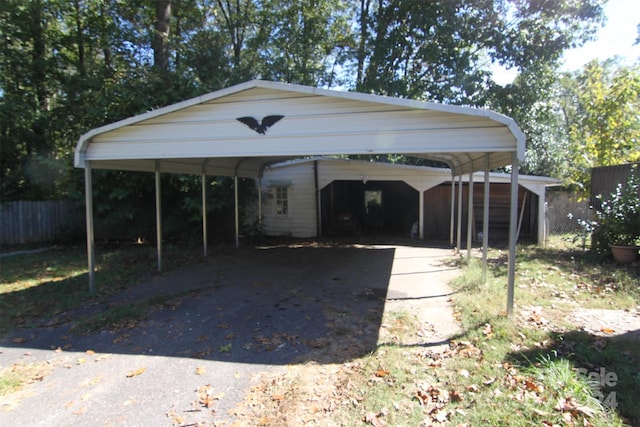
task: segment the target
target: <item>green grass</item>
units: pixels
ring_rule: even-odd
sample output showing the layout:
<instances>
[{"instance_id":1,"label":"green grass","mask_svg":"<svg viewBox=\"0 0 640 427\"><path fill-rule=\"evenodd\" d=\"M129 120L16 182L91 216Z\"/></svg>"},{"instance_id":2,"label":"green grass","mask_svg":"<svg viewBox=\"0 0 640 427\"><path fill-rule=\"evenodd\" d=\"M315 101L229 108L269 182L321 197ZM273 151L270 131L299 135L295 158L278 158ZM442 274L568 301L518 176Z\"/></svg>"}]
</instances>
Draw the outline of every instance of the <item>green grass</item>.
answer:
<instances>
[{"instance_id":1,"label":"green grass","mask_svg":"<svg viewBox=\"0 0 640 427\"><path fill-rule=\"evenodd\" d=\"M0 336L15 329L32 327L44 324L51 325L67 322L66 312L72 309L99 302L157 273L156 268L155 248L142 245L117 245L108 247L98 247L96 251L96 293L89 294L86 255L86 249L79 247L61 247L38 253L15 255L0 259L1 280L0 285ZM165 270L170 270L196 259L191 251L174 250L165 263Z\"/></svg>"},{"instance_id":2,"label":"green grass","mask_svg":"<svg viewBox=\"0 0 640 427\"><path fill-rule=\"evenodd\" d=\"M465 268L465 273L452 284L458 292L454 297L465 331L464 339L471 341L483 352L483 363L455 357L447 361L450 373L465 368L470 374L463 384L483 384L483 378L497 378L493 384L474 397L474 405L462 416L458 414L451 418L452 422L500 425L539 425L543 423L566 424L568 419L576 423L588 422L595 426L623 425L624 418L631 424L640 423L640 411L634 401L640 394L638 371L640 356L637 341L596 337L575 328L566 319L570 311L579 307L592 308L628 309L636 306L640 298L638 266L623 267L597 260L575 248L562 246L567 244L559 239L546 248L524 247L519 249L515 296L515 315L509 319L503 314L506 301L506 281L503 274L506 260L501 252L492 251L493 268L486 284L481 281L481 265L475 261ZM549 323L540 325L519 317L520 310L540 306ZM589 377L612 372L617 378L614 386L594 387Z\"/></svg>"},{"instance_id":3,"label":"green grass","mask_svg":"<svg viewBox=\"0 0 640 427\"><path fill-rule=\"evenodd\" d=\"M12 366L0 370L0 396L4 396L19 390L25 385L32 382L39 381L48 375L53 368L50 364L43 362L44 363L22 364L15 364Z\"/></svg>"}]
</instances>

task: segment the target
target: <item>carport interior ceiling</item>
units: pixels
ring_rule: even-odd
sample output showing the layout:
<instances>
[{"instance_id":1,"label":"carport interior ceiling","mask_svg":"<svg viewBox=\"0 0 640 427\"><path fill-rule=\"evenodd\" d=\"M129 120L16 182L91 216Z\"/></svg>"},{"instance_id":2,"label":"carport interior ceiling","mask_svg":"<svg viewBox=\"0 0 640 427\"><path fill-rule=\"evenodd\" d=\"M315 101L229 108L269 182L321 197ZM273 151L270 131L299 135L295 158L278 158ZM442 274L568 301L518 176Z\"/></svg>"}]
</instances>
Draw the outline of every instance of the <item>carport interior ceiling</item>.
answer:
<instances>
[{"instance_id":1,"label":"carport interior ceiling","mask_svg":"<svg viewBox=\"0 0 640 427\"><path fill-rule=\"evenodd\" d=\"M92 130L81 137L76 148L74 165L83 168L90 162L91 168L170 173L200 174L260 178L265 167L285 160L309 156L328 155L347 155L400 154L440 161L448 164L455 176L486 169L487 164L492 169L512 164L515 154L520 162L524 156L524 136L512 119L488 110L478 109L349 92L327 90L304 86L254 80L143 114Z\"/></svg>"}]
</instances>

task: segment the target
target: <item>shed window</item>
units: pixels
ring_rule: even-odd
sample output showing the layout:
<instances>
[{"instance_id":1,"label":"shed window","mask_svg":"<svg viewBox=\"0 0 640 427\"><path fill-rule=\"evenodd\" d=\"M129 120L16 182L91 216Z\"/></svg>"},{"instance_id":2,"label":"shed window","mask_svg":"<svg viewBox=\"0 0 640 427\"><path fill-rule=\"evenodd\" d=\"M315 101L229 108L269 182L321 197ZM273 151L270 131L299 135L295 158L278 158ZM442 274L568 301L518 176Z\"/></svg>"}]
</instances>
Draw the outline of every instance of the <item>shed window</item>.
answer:
<instances>
[{"instance_id":1,"label":"shed window","mask_svg":"<svg viewBox=\"0 0 640 427\"><path fill-rule=\"evenodd\" d=\"M288 216L288 187L274 187L275 197L275 203L276 215L281 216Z\"/></svg>"}]
</instances>

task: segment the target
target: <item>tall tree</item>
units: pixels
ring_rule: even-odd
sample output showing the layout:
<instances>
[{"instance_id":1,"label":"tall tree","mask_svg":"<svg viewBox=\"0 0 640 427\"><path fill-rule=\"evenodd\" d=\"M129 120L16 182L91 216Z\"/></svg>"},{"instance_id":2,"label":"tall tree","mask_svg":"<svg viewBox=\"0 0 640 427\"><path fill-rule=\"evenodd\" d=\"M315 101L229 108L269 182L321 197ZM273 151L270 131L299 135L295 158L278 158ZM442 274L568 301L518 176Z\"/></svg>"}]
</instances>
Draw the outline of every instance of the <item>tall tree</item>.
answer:
<instances>
[{"instance_id":1,"label":"tall tree","mask_svg":"<svg viewBox=\"0 0 640 427\"><path fill-rule=\"evenodd\" d=\"M259 15L261 25L257 36L252 42L252 48L259 52L259 72L262 77L270 80L283 81L307 85L332 86L341 81L337 69L345 62L347 53L351 51L354 41L351 35L352 10L344 0L308 0L303 2L287 0L266 0Z\"/></svg>"},{"instance_id":2,"label":"tall tree","mask_svg":"<svg viewBox=\"0 0 640 427\"><path fill-rule=\"evenodd\" d=\"M361 48L357 56L357 68L365 71L356 75L355 88L360 91L379 93L402 97L437 100L461 104L486 105L487 91L492 85L490 66L494 61L524 73L529 69L541 68L541 64L556 64L565 49L578 45L591 37L602 20L602 10L597 0L562 0L554 1L524 0L440 0L425 2L417 2L410 0L379 0L373 7L363 1L360 6L360 25L368 25L367 29L360 28L360 34L369 38L364 44L371 47L363 61Z\"/></svg>"},{"instance_id":3,"label":"tall tree","mask_svg":"<svg viewBox=\"0 0 640 427\"><path fill-rule=\"evenodd\" d=\"M564 96L561 105L569 136L568 157L572 160L568 166L567 178L571 183L576 184L586 191L589 187L590 169L594 167L640 161L640 78L640 65L628 66L618 65L614 59L602 62L593 61L585 65L584 69L572 75L567 76L563 81Z\"/></svg>"}]
</instances>

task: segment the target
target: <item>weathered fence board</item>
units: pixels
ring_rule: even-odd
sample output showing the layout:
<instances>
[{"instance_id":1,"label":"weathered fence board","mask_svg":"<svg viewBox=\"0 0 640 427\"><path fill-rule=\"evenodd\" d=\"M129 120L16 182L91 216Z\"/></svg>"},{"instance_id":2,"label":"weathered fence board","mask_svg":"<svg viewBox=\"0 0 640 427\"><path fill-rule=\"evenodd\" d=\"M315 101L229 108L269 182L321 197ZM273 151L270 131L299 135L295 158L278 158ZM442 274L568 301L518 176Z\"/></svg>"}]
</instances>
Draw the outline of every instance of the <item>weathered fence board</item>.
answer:
<instances>
[{"instance_id":1,"label":"weathered fence board","mask_svg":"<svg viewBox=\"0 0 640 427\"><path fill-rule=\"evenodd\" d=\"M68 201L52 200L48 201L15 201L0 204L0 244L6 245L52 241L58 237L63 228L71 226L70 219L74 204Z\"/></svg>"}]
</instances>

